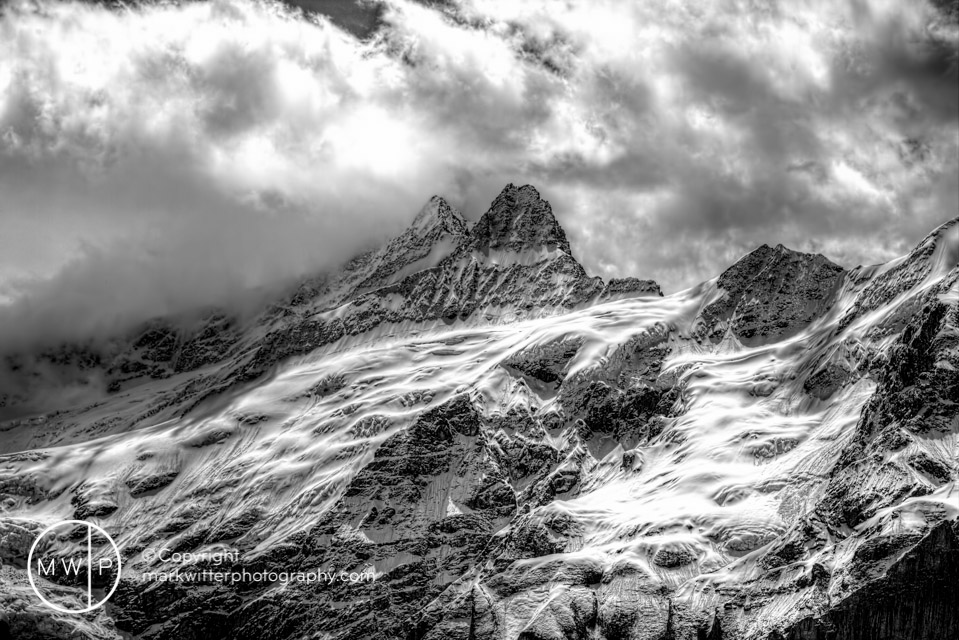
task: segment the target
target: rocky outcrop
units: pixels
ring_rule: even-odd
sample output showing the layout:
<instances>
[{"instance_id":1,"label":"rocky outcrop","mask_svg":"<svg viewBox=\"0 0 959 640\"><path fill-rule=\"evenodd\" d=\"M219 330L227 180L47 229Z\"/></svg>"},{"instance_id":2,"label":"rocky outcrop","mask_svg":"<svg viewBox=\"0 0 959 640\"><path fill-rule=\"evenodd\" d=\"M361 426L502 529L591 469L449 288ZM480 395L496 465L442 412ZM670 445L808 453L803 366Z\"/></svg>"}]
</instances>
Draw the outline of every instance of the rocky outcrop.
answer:
<instances>
[{"instance_id":1,"label":"rocky outcrop","mask_svg":"<svg viewBox=\"0 0 959 640\"><path fill-rule=\"evenodd\" d=\"M761 344L790 337L824 314L832 306L845 270L820 255L806 254L790 250L780 245L774 248L764 245L743 258L723 273L717 281L717 286L722 292L720 299L706 306L700 314L699 334L716 343L729 331L746 345Z\"/></svg>"},{"instance_id":2,"label":"rocky outcrop","mask_svg":"<svg viewBox=\"0 0 959 640\"><path fill-rule=\"evenodd\" d=\"M559 395L559 402L568 418L575 421L582 437L587 440L594 434L606 434L631 444L644 442L660 433L663 427L662 417L672 413L672 408L680 393L675 376L662 374L662 364L671 351L668 345L669 327L656 326L649 330L636 334L616 348L604 365L582 370L565 381Z\"/></svg>"},{"instance_id":3,"label":"rocky outcrop","mask_svg":"<svg viewBox=\"0 0 959 640\"><path fill-rule=\"evenodd\" d=\"M919 543L896 559L880 578L868 584L829 608L824 616L804 619L793 625L785 635L786 640L825 640L832 638L847 640L936 640L959 637L959 616L956 612L959 592L955 577L959 568L959 545L953 523L943 522L938 525Z\"/></svg>"},{"instance_id":4,"label":"rocky outcrop","mask_svg":"<svg viewBox=\"0 0 959 640\"><path fill-rule=\"evenodd\" d=\"M658 296L662 298L663 294L659 286L655 281L649 280L643 280L631 277L626 278L612 278L604 287L599 298L601 301L612 300L616 300L633 297L652 296Z\"/></svg>"},{"instance_id":5,"label":"rocky outcrop","mask_svg":"<svg viewBox=\"0 0 959 640\"><path fill-rule=\"evenodd\" d=\"M550 383L561 382L565 376L566 369L570 361L576 354L584 342L581 338L573 338L535 346L514 354L503 361L503 366L517 371L522 374L541 382Z\"/></svg>"},{"instance_id":6,"label":"rocky outcrop","mask_svg":"<svg viewBox=\"0 0 959 640\"><path fill-rule=\"evenodd\" d=\"M542 199L536 189L529 185L518 187L509 183L493 201L488 211L481 217L472 230L472 248L486 255L496 251L509 251L520 253L537 249L558 250L572 257L572 252L565 232L554 217L549 203Z\"/></svg>"}]
</instances>

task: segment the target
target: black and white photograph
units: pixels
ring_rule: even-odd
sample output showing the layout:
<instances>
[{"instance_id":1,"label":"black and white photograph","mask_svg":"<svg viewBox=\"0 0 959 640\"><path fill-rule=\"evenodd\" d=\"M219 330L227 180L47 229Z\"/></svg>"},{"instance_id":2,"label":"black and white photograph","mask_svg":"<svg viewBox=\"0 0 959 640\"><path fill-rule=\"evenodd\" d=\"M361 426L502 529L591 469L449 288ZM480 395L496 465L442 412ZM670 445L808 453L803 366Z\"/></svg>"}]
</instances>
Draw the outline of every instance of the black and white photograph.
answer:
<instances>
[{"instance_id":1,"label":"black and white photograph","mask_svg":"<svg viewBox=\"0 0 959 640\"><path fill-rule=\"evenodd\" d=\"M0 640L959 640L959 0L0 0Z\"/></svg>"}]
</instances>

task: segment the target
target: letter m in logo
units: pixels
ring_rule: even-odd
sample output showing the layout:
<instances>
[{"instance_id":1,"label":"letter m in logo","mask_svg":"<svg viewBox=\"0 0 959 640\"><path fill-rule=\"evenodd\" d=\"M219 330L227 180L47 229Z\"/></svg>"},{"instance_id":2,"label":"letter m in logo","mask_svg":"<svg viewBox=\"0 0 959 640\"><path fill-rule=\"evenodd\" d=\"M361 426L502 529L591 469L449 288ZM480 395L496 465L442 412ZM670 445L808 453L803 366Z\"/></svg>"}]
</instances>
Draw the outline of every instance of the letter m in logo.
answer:
<instances>
[{"instance_id":1,"label":"letter m in logo","mask_svg":"<svg viewBox=\"0 0 959 640\"><path fill-rule=\"evenodd\" d=\"M55 560L50 558L49 565L44 565L42 558L37 560L38 570L38 574L42 575L46 575L55 574L56 569L55 566Z\"/></svg>"}]
</instances>

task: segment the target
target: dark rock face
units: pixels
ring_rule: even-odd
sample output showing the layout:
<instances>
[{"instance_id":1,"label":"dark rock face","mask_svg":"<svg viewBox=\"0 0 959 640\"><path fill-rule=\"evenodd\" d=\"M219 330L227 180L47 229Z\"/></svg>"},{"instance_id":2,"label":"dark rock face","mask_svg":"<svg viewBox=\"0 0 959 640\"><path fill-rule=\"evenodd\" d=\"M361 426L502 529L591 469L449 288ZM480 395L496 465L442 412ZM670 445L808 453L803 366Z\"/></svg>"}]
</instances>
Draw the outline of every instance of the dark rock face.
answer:
<instances>
[{"instance_id":1,"label":"dark rock face","mask_svg":"<svg viewBox=\"0 0 959 640\"><path fill-rule=\"evenodd\" d=\"M803 390L820 400L827 400L850 379L851 372L841 365L836 363L828 363L808 377L803 384Z\"/></svg>"},{"instance_id":2,"label":"dark rock face","mask_svg":"<svg viewBox=\"0 0 959 640\"><path fill-rule=\"evenodd\" d=\"M663 294L659 286L655 281L649 280L642 280L632 277L627 278L615 278L610 280L606 285L600 295L600 300L615 300L632 297L645 296L658 296L662 298Z\"/></svg>"},{"instance_id":3,"label":"dark rock face","mask_svg":"<svg viewBox=\"0 0 959 640\"><path fill-rule=\"evenodd\" d=\"M568 339L537 346L528 350L517 353L503 361L503 365L516 370L525 375L545 383L561 382L565 376L565 370L568 364L582 345L583 339Z\"/></svg>"},{"instance_id":4,"label":"dark rock face","mask_svg":"<svg viewBox=\"0 0 959 640\"><path fill-rule=\"evenodd\" d=\"M178 327L163 321L152 322L138 335L133 338L131 344L113 356L107 372L111 380L109 390L114 392L119 390L126 384L139 381L145 378L162 379L177 373L195 370L221 361L227 356L230 350L241 338L236 319L222 312L213 312L202 320L183 327ZM99 356L105 360L112 358L107 352Z\"/></svg>"},{"instance_id":5,"label":"dark rock face","mask_svg":"<svg viewBox=\"0 0 959 640\"><path fill-rule=\"evenodd\" d=\"M592 381L575 396L566 396L568 403L565 408L572 415L581 416L585 433L609 433L621 438L643 425L646 430L645 436L656 435L655 426L649 427L649 419L658 412L665 413L661 404L664 395L662 391L651 387L639 386L621 390L600 381Z\"/></svg>"},{"instance_id":6,"label":"dark rock face","mask_svg":"<svg viewBox=\"0 0 959 640\"><path fill-rule=\"evenodd\" d=\"M332 374L324 377L309 389L310 396L325 397L336 393L346 387L347 383L346 379L342 375L336 374Z\"/></svg>"},{"instance_id":7,"label":"dark rock face","mask_svg":"<svg viewBox=\"0 0 959 640\"><path fill-rule=\"evenodd\" d=\"M143 475L131 477L127 482L131 496L135 497L163 487L171 483L178 474L177 470L164 473Z\"/></svg>"},{"instance_id":8,"label":"dark rock face","mask_svg":"<svg viewBox=\"0 0 959 640\"><path fill-rule=\"evenodd\" d=\"M216 314L205 322L201 330L183 342L174 364L174 372L191 371L218 362L224 358L232 347L238 342L240 337L234 320L222 314Z\"/></svg>"},{"instance_id":9,"label":"dark rock face","mask_svg":"<svg viewBox=\"0 0 959 640\"><path fill-rule=\"evenodd\" d=\"M521 252L533 248L556 248L571 256L572 252L564 231L556 220L548 203L541 199L536 189L529 185L518 188L509 183L493 202L490 208L480 219L472 231L474 247L479 251L485 254L492 250L505 250Z\"/></svg>"},{"instance_id":10,"label":"dark rock face","mask_svg":"<svg viewBox=\"0 0 959 640\"><path fill-rule=\"evenodd\" d=\"M789 250L779 244L775 249L764 245L739 261L720 276L717 286L725 292L722 298L704 308L701 314L701 335L715 342L721 339L727 329L748 346L790 337L827 312L833 302L845 271L820 255L805 254Z\"/></svg>"},{"instance_id":11,"label":"dark rock face","mask_svg":"<svg viewBox=\"0 0 959 640\"><path fill-rule=\"evenodd\" d=\"M74 491L70 504L75 507L73 518L77 520L84 520L92 518L106 517L115 512L118 508L116 497L109 486L105 486L89 483L84 483Z\"/></svg>"},{"instance_id":12,"label":"dark rock face","mask_svg":"<svg viewBox=\"0 0 959 640\"><path fill-rule=\"evenodd\" d=\"M959 569L959 541L951 524L943 521L918 544L894 562L883 577L869 584L834 606L822 618L807 618L794 625L785 636L790 640L824 640L832 638L847 640L936 640L959 637L959 616L955 610L959 601L959 587L955 578Z\"/></svg>"},{"instance_id":13,"label":"dark rock face","mask_svg":"<svg viewBox=\"0 0 959 640\"><path fill-rule=\"evenodd\" d=\"M645 441L659 433L663 427L660 417L671 414L673 405L680 396L675 377L661 375L662 363L671 351L667 343L669 332L668 327L659 326L634 336L615 350L604 367L582 371L565 381L558 398L567 418L579 421L581 435L587 440L591 434L607 434L632 443Z\"/></svg>"}]
</instances>

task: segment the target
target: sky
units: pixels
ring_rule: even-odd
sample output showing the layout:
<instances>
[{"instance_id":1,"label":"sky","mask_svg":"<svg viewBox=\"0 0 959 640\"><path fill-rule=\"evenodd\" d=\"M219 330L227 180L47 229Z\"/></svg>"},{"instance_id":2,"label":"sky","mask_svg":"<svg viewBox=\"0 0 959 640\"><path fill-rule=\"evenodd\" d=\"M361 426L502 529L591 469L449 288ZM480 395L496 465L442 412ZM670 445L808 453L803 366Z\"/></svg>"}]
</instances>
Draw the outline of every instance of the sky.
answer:
<instances>
[{"instance_id":1,"label":"sky","mask_svg":"<svg viewBox=\"0 0 959 640\"><path fill-rule=\"evenodd\" d=\"M454 0L432 6L395 0L379 3L377 29L362 15L343 18L346 0L336 0L338 21L270 2L238 0L112 8L94 4L13 1L0 8L0 324L8 337L20 331L45 336L97 330L205 305L230 305L282 282L328 269L402 231L432 194L442 195L475 221L507 182L536 185L568 233L574 254L592 275L656 279L668 294L714 276L763 242L822 254L845 267L882 262L905 253L937 225L959 214L959 2L863 0L716 1Z\"/></svg>"}]
</instances>

